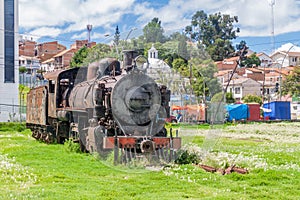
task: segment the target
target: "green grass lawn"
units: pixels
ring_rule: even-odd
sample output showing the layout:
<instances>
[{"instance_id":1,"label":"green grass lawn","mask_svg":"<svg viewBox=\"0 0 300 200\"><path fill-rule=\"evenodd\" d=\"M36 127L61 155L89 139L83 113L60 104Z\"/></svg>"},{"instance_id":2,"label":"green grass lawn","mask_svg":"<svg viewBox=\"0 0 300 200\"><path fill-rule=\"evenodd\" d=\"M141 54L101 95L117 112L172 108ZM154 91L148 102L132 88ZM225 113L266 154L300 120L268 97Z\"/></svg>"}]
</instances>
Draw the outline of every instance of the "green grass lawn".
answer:
<instances>
[{"instance_id":1,"label":"green grass lawn","mask_svg":"<svg viewBox=\"0 0 300 200\"><path fill-rule=\"evenodd\" d=\"M201 163L220 168L234 164L249 170L248 174L241 174L235 173L224 175L217 173L209 173L198 167L191 164L187 165L177 165L173 164L158 171L143 169L139 167L131 168L124 166L112 166L92 155L67 151L66 146L53 144L49 145L37 141L32 138L29 130L24 130L19 124L0 124L0 168L1 176L0 199L144 199L268 199L300 199L300 123L278 123L276 124L245 124L233 126L219 127L213 130L207 128L183 127L177 127L185 145L183 148L198 155Z\"/></svg>"}]
</instances>

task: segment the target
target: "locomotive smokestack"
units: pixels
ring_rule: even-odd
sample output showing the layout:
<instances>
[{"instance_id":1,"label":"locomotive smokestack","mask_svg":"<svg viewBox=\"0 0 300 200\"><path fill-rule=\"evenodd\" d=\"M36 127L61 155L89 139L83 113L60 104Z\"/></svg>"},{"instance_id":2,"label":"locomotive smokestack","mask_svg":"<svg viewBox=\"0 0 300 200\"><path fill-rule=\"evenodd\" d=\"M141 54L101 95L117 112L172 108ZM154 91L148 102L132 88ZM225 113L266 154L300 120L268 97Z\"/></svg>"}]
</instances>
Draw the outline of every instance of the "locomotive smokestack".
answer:
<instances>
[{"instance_id":1,"label":"locomotive smokestack","mask_svg":"<svg viewBox=\"0 0 300 200\"><path fill-rule=\"evenodd\" d=\"M133 50L124 50L123 53L124 58L123 61L123 67L126 71L130 71L132 69L133 61L138 55L138 52Z\"/></svg>"}]
</instances>

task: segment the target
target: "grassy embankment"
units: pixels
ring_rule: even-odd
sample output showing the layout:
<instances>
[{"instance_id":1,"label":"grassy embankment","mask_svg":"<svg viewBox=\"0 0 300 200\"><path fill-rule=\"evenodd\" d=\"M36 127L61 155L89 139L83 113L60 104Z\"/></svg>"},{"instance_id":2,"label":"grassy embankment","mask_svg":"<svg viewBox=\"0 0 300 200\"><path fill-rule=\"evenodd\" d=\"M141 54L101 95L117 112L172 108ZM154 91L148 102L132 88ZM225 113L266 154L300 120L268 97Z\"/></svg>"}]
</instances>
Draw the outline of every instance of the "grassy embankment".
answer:
<instances>
[{"instance_id":1,"label":"grassy embankment","mask_svg":"<svg viewBox=\"0 0 300 200\"><path fill-rule=\"evenodd\" d=\"M94 155L71 152L63 145L48 145L37 141L32 138L29 130L25 130L22 124L0 124L0 170L1 176L0 199L144 199L268 199L297 199L300 195L300 123L280 123L276 124L259 124L228 126L218 129L178 127L180 136L182 136L185 144L184 149L199 156L200 163L220 168L225 168L233 164L248 169L249 173L244 175L235 173L224 175L216 173L209 173L194 165L174 165L159 171L152 171L136 167L130 169L125 166L111 167Z\"/></svg>"}]
</instances>

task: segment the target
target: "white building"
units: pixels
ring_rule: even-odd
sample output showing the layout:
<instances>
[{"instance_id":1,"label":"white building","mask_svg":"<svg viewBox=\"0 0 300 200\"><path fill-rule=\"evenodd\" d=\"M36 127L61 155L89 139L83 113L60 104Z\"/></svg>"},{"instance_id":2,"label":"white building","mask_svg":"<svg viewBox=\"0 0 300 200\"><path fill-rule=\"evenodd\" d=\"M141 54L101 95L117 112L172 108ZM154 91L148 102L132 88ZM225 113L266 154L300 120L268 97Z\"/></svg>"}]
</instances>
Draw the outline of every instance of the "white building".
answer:
<instances>
[{"instance_id":1,"label":"white building","mask_svg":"<svg viewBox=\"0 0 300 200\"><path fill-rule=\"evenodd\" d=\"M270 57L266 54L262 52L255 55L260 59L261 63L260 66L263 67L271 67L273 63L273 61L271 57Z\"/></svg>"},{"instance_id":2,"label":"white building","mask_svg":"<svg viewBox=\"0 0 300 200\"><path fill-rule=\"evenodd\" d=\"M148 50L148 56L149 66L147 70L147 75L154 79L157 83L162 84L168 87L171 91L171 104L181 105L181 107L184 103L183 101L188 99L190 98L190 94L186 94L186 91L184 87L190 84L190 79L181 77L179 73L175 72L167 63L160 59L159 58L159 54L158 50L155 49L154 45L152 45L151 49Z\"/></svg>"},{"instance_id":3,"label":"white building","mask_svg":"<svg viewBox=\"0 0 300 200\"><path fill-rule=\"evenodd\" d=\"M283 68L291 66L296 66L300 64L300 47L297 46L291 43L288 43L283 45L279 48L270 56L274 62L273 67L279 66L277 67L279 68Z\"/></svg>"},{"instance_id":4,"label":"white building","mask_svg":"<svg viewBox=\"0 0 300 200\"><path fill-rule=\"evenodd\" d=\"M290 66L296 66L300 64L300 52L291 52L283 51L280 51L276 52L270 57L275 61L273 62L278 64L278 66L282 66L284 68Z\"/></svg>"},{"instance_id":5,"label":"white building","mask_svg":"<svg viewBox=\"0 0 300 200\"><path fill-rule=\"evenodd\" d=\"M164 84L169 87L168 82L170 82L172 80L172 76L173 76L172 70L168 64L158 58L158 52L155 48L153 44L151 48L151 49L148 50L148 56L149 66L147 70L147 74L151 77L156 81L160 83Z\"/></svg>"},{"instance_id":6,"label":"white building","mask_svg":"<svg viewBox=\"0 0 300 200\"><path fill-rule=\"evenodd\" d=\"M19 85L18 47L18 0L7 0L3 1L0 1L0 121L7 121L12 120L12 117L16 119L19 115L18 85Z\"/></svg>"},{"instance_id":7,"label":"white building","mask_svg":"<svg viewBox=\"0 0 300 200\"><path fill-rule=\"evenodd\" d=\"M233 94L233 98L237 99L235 100L240 100L245 96L249 94L259 96L261 95L261 83L258 82L250 78L240 77L235 78L237 79L233 78L230 82L226 92L231 93ZM225 82L223 85L224 89L227 84L229 82Z\"/></svg>"}]
</instances>

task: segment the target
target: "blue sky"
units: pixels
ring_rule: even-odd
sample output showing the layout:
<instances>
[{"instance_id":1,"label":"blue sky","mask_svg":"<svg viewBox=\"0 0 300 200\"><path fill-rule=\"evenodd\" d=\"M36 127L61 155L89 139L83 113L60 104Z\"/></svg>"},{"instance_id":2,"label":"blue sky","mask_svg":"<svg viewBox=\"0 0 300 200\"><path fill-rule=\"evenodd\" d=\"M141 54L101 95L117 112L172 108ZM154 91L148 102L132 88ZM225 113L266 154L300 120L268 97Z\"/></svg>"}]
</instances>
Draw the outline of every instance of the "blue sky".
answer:
<instances>
[{"instance_id":1,"label":"blue sky","mask_svg":"<svg viewBox=\"0 0 300 200\"><path fill-rule=\"evenodd\" d=\"M163 0L144 0L140 1L136 0L71 0L19 0L19 15L20 33L29 37L32 37L40 42L51 41L56 40L68 47L77 39L87 39L86 24L93 24L93 30L91 36L92 41L109 43L113 38L116 26L118 25L121 33L121 37L125 38L132 28L136 29L130 33L130 37L135 37L141 34L144 26L154 17L158 17L161 21L166 34L169 34L176 31L182 31L186 26L190 24L193 14L197 11L203 10L208 14L219 12L233 16L237 15L240 21L236 25L241 31L238 38L233 42L238 44L241 40L245 40L250 48L257 52L263 51L269 54L272 50L271 38L272 24L271 10L272 0ZM274 19L275 48L279 48L282 45L288 42L298 46L300 39L300 0L273 0L274 4L273 9Z\"/></svg>"}]
</instances>

